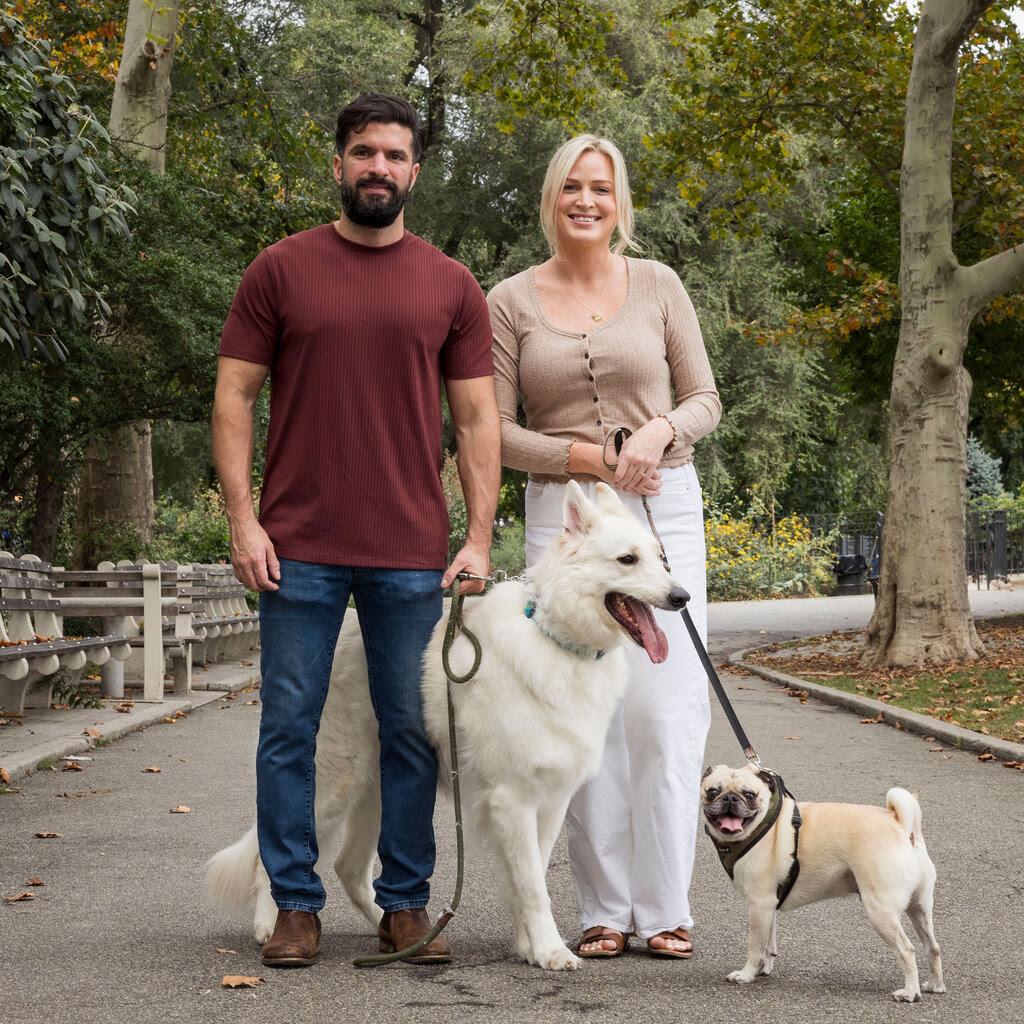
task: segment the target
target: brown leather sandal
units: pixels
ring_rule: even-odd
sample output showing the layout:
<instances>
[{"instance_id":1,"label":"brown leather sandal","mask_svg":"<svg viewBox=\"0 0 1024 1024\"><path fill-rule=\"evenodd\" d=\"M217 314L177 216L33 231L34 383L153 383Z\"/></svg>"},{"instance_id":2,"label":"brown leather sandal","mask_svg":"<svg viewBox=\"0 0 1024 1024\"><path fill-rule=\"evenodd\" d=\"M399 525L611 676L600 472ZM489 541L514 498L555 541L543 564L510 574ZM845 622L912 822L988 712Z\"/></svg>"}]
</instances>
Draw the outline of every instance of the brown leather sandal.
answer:
<instances>
[{"instance_id":1,"label":"brown leather sandal","mask_svg":"<svg viewBox=\"0 0 1024 1024\"><path fill-rule=\"evenodd\" d=\"M693 946L691 932L687 929L680 927L675 929L658 933L647 940L648 949L650 956L685 959L690 959L693 955ZM675 939L689 944L690 949L673 949L665 947L652 947L651 942L655 937L667 940Z\"/></svg>"},{"instance_id":2,"label":"brown leather sandal","mask_svg":"<svg viewBox=\"0 0 1024 1024\"><path fill-rule=\"evenodd\" d=\"M621 954L626 945L626 937L619 931L598 925L585 931L577 944L577 955L582 958L608 958L617 956ZM601 940L611 940L614 944L614 949L601 948L596 950L584 951L581 947L585 944L596 942Z\"/></svg>"}]
</instances>

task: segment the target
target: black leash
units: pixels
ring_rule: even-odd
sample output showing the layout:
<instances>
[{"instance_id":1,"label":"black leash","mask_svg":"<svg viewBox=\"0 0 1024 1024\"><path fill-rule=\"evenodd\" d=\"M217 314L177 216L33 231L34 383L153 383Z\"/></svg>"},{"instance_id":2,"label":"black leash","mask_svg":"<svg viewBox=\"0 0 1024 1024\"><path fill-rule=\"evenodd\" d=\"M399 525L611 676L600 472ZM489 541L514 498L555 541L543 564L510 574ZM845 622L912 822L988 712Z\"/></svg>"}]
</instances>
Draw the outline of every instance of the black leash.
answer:
<instances>
[{"instance_id":1,"label":"black leash","mask_svg":"<svg viewBox=\"0 0 1024 1024\"><path fill-rule=\"evenodd\" d=\"M737 849L735 844L714 844L723 864L731 879L734 864L768 832L778 818L784 796L792 797L794 806L792 820L794 831L794 844L791 867L786 879L778 886L776 909L781 908L796 882L800 871L798 855L799 835L802 819L798 804L778 773L763 767L738 718L685 603L680 612L694 647L722 708L749 765L757 771L771 775L776 782L768 815L748 841ZM623 443L633 433L627 427L617 427L607 434L603 445L602 459L606 468L613 472L616 467L607 461L607 448L609 441L613 440L616 456L620 454ZM665 548L655 525L646 495L640 495L651 530L659 545L661 558L666 569L671 572Z\"/></svg>"},{"instance_id":2,"label":"black leash","mask_svg":"<svg viewBox=\"0 0 1024 1024\"><path fill-rule=\"evenodd\" d=\"M747 762L756 769L761 769L761 763L734 710L723 685L711 661L704 643L692 619L688 608L685 603L680 612L699 658L730 725L742 749ZM633 433L628 427L617 427L607 434L603 445L602 456L604 465L613 472L616 467L608 462L607 453L608 442L613 440L616 456L620 454L623 443ZM651 530L659 544L661 559L667 570L671 572L664 545L656 528L651 510L645 495L640 496Z\"/></svg>"}]
</instances>

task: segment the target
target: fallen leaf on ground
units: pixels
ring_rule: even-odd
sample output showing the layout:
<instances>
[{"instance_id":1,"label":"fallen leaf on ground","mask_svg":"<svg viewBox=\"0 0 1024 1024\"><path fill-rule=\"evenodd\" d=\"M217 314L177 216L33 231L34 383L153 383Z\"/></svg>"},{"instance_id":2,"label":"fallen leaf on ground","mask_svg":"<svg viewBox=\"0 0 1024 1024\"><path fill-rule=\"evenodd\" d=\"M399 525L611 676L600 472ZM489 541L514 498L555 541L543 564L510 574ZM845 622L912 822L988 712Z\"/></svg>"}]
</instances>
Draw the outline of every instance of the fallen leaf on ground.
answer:
<instances>
[{"instance_id":1,"label":"fallen leaf on ground","mask_svg":"<svg viewBox=\"0 0 1024 1024\"><path fill-rule=\"evenodd\" d=\"M191 812L189 811L192 809L184 805L180 805L176 807L171 809L170 808L170 813L179 813L183 814Z\"/></svg>"},{"instance_id":2,"label":"fallen leaf on ground","mask_svg":"<svg viewBox=\"0 0 1024 1024\"><path fill-rule=\"evenodd\" d=\"M159 767L153 766L148 766L141 770L142 773L159 773L162 771Z\"/></svg>"},{"instance_id":3,"label":"fallen leaf on ground","mask_svg":"<svg viewBox=\"0 0 1024 1024\"><path fill-rule=\"evenodd\" d=\"M217 953L230 954L237 954L237 950L226 948L217 948Z\"/></svg>"},{"instance_id":4,"label":"fallen leaf on ground","mask_svg":"<svg viewBox=\"0 0 1024 1024\"><path fill-rule=\"evenodd\" d=\"M238 976L229 975L222 978L222 987L231 988L256 988L260 982L266 982L263 977Z\"/></svg>"},{"instance_id":5,"label":"fallen leaf on ground","mask_svg":"<svg viewBox=\"0 0 1024 1024\"><path fill-rule=\"evenodd\" d=\"M996 760L995 756L990 753L984 753L980 755L976 758L980 761L992 761Z\"/></svg>"},{"instance_id":6,"label":"fallen leaf on ground","mask_svg":"<svg viewBox=\"0 0 1024 1024\"><path fill-rule=\"evenodd\" d=\"M34 894L27 892L23 892L23 893L7 898L6 902L11 903L21 901L28 901L35 898Z\"/></svg>"},{"instance_id":7,"label":"fallen leaf on ground","mask_svg":"<svg viewBox=\"0 0 1024 1024\"><path fill-rule=\"evenodd\" d=\"M0 769L0 782L5 784L9 784L10 778L8 772L4 769Z\"/></svg>"},{"instance_id":8,"label":"fallen leaf on ground","mask_svg":"<svg viewBox=\"0 0 1024 1024\"><path fill-rule=\"evenodd\" d=\"M95 729L90 727L85 728L83 731L84 734L93 738L102 738L102 733Z\"/></svg>"},{"instance_id":9,"label":"fallen leaf on ground","mask_svg":"<svg viewBox=\"0 0 1024 1024\"><path fill-rule=\"evenodd\" d=\"M51 832L39 832L34 834L34 838L46 839L59 838L63 835L61 833Z\"/></svg>"},{"instance_id":10,"label":"fallen leaf on ground","mask_svg":"<svg viewBox=\"0 0 1024 1024\"><path fill-rule=\"evenodd\" d=\"M791 740L800 740L803 738L800 736L788 736L784 739Z\"/></svg>"},{"instance_id":11,"label":"fallen leaf on ground","mask_svg":"<svg viewBox=\"0 0 1024 1024\"><path fill-rule=\"evenodd\" d=\"M38 877L32 877L26 884L33 886L38 886L40 887L45 885L42 879Z\"/></svg>"},{"instance_id":12,"label":"fallen leaf on ground","mask_svg":"<svg viewBox=\"0 0 1024 1024\"><path fill-rule=\"evenodd\" d=\"M84 771L83 767L76 761L72 760L68 760L61 766L61 771Z\"/></svg>"},{"instance_id":13,"label":"fallen leaf on ground","mask_svg":"<svg viewBox=\"0 0 1024 1024\"><path fill-rule=\"evenodd\" d=\"M239 663L243 666L248 667L253 666L254 662L250 660L243 660Z\"/></svg>"},{"instance_id":14,"label":"fallen leaf on ground","mask_svg":"<svg viewBox=\"0 0 1024 1024\"><path fill-rule=\"evenodd\" d=\"M944 750L944 748L940 746L935 746L937 747L933 747L929 748L929 752L940 752Z\"/></svg>"}]
</instances>

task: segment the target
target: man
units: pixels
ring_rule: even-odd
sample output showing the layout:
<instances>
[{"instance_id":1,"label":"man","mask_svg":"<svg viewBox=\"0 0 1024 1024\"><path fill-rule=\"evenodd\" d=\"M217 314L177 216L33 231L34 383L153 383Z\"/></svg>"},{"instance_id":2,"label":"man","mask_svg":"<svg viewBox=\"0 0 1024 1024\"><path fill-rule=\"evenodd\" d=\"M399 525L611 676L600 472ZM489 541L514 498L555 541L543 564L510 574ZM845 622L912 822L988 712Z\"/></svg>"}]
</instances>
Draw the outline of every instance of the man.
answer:
<instances>
[{"instance_id":1,"label":"man","mask_svg":"<svg viewBox=\"0 0 1024 1024\"><path fill-rule=\"evenodd\" d=\"M485 576L500 478L500 428L494 393L489 316L482 291L467 269L404 229L404 203L418 176L423 130L413 107L397 97L365 93L339 112L333 173L342 193L339 220L283 239L261 252L244 274L223 331L213 417L213 447L230 523L232 564L239 580L260 593L262 713L257 759L257 819L260 853L279 912L274 933L263 949L263 964L282 967L309 966L317 954L324 890L315 868L318 853L314 815L316 737L340 625L350 596L354 599L368 662L370 693L379 724L382 812L376 899L383 912L380 948L405 949L431 929L426 907L434 864L433 811L437 764L423 725L420 691L421 655L442 610L443 589L462 571ZM459 471L470 519L465 542L446 570L448 521L440 480L442 378L456 432ZM269 373L271 385L267 459L257 520L251 497L254 405ZM409 961L431 964L450 959L448 943L439 936ZM480 590L483 584L464 580L462 590Z\"/></svg>"}]
</instances>

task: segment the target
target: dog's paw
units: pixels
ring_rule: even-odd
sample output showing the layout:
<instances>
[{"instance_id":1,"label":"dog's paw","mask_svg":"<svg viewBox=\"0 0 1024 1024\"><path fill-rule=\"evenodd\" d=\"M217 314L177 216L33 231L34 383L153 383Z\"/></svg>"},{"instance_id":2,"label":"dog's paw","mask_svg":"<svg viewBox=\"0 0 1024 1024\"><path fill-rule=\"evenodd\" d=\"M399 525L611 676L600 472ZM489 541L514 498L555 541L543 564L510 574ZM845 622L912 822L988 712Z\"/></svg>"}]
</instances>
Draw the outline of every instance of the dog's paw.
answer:
<instances>
[{"instance_id":1,"label":"dog's paw","mask_svg":"<svg viewBox=\"0 0 1024 1024\"><path fill-rule=\"evenodd\" d=\"M745 984L753 982L756 976L755 972L749 970L745 967L744 969L732 972L727 976L726 980L738 984Z\"/></svg>"},{"instance_id":2,"label":"dog's paw","mask_svg":"<svg viewBox=\"0 0 1024 1024\"><path fill-rule=\"evenodd\" d=\"M544 952L530 958L531 962L542 969L558 971L576 970L582 966L582 960L574 954L564 945Z\"/></svg>"},{"instance_id":3,"label":"dog's paw","mask_svg":"<svg viewBox=\"0 0 1024 1024\"><path fill-rule=\"evenodd\" d=\"M939 994L945 993L946 991L945 985L937 982L933 979L929 979L921 984L922 991Z\"/></svg>"},{"instance_id":4,"label":"dog's paw","mask_svg":"<svg viewBox=\"0 0 1024 1024\"><path fill-rule=\"evenodd\" d=\"M920 992L913 992L906 988L895 991L891 993L893 999L898 1002L917 1002L921 1001Z\"/></svg>"}]
</instances>

